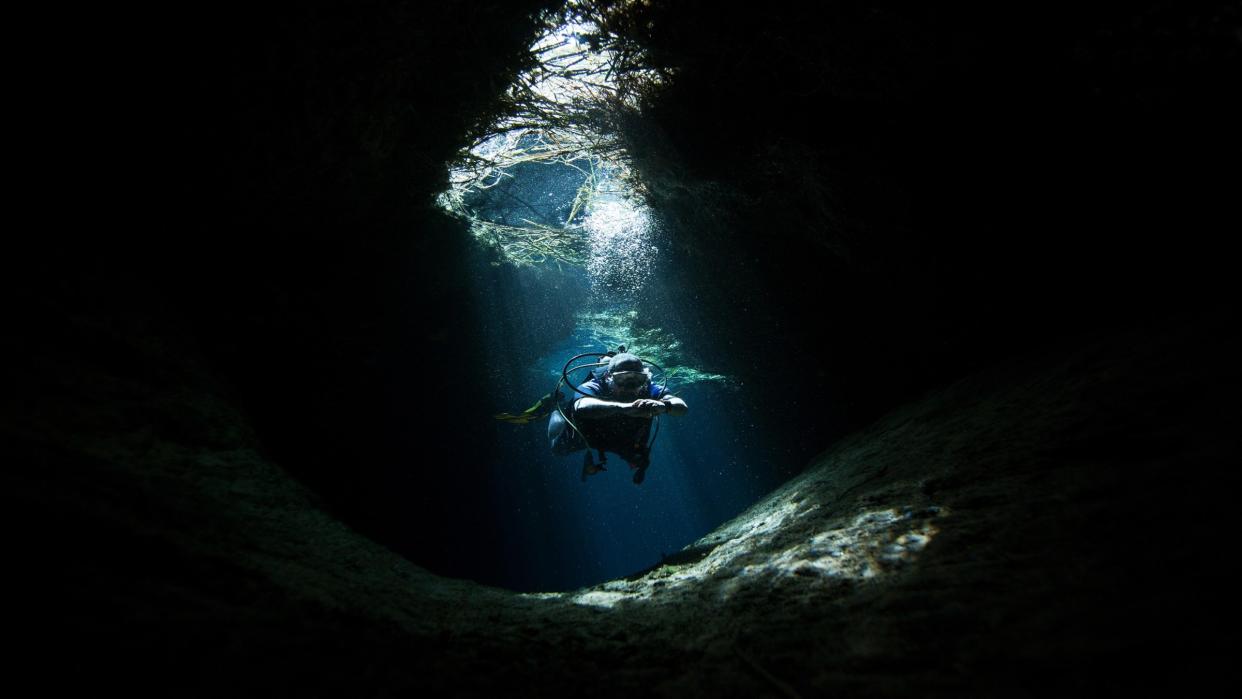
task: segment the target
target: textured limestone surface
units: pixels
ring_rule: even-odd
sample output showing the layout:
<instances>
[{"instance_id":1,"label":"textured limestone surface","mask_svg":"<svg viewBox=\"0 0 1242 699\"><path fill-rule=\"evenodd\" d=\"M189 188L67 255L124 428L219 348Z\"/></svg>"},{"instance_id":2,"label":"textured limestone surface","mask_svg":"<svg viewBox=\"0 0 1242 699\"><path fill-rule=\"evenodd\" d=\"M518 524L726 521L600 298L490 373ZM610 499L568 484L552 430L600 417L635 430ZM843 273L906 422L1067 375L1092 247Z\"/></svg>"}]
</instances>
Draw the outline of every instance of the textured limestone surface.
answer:
<instances>
[{"instance_id":1,"label":"textured limestone surface","mask_svg":"<svg viewBox=\"0 0 1242 699\"><path fill-rule=\"evenodd\" d=\"M526 67L541 0L348 3L310 0L297 3L164 7L160 13L48 9L48 33L11 102L26 108L30 156L16 168L33 215L9 237L0 415L12 684L32 679L32 693L309 696L1117 696L1156 691L1191 697L1233 665L1231 569L1239 391L1235 259L1239 118L1237 3L1133 3L904 7L869 0L797 3L633 2L619 24L673 81L621 128L666 233L672 284L655 284L640 317L686 305L704 329L701 365L746 380L759 406L817 406L778 415L791 453L828 452L781 472L802 474L723 528L643 573L571 593L521 594L434 576L421 567L482 576L507 556L493 508L449 433L494 422L477 394L498 389L490 373L499 346L523 367L575 326L576 282L560 272L522 280L429 204L444 186L445 162L511 109L507 86ZM506 456L494 440L475 439L469 459L499 465ZM539 311L503 302L519 286Z\"/></svg>"},{"instance_id":2,"label":"textured limestone surface","mask_svg":"<svg viewBox=\"0 0 1242 699\"><path fill-rule=\"evenodd\" d=\"M19 505L25 592L36 602L22 611L29 668L54 668L47 681L145 690L212 693L222 691L367 696L409 693L540 695L570 691L611 697L642 692L665 696L924 696L1077 694L1206 681L1213 660L1211 563L1200 553L1216 498L1218 469L1234 445L1237 408L1225 398L1237 386L1236 343L1208 324L1069 343L989 370L925 396L829 449L797 477L731 521L650 571L569 593L520 594L437 577L358 535L320 509L312 495L259 455L241 417L196 377L194 364L168 347L128 343L142 363L87 366L45 355L40 374L67 377L5 420L26 464L8 491ZM185 389L157 391L145 381L177 372ZM124 343L114 328L91 327L77 332Z\"/></svg>"}]
</instances>

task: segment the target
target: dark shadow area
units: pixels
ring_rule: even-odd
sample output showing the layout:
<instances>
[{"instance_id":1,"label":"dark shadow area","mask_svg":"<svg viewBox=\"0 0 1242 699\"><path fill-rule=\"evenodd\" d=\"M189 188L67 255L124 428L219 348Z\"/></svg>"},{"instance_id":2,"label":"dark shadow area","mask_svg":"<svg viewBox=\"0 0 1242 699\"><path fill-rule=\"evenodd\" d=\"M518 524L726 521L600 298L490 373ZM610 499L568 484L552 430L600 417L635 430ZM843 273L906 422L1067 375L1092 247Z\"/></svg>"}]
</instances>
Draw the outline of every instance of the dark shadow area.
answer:
<instances>
[{"instance_id":1,"label":"dark shadow area","mask_svg":"<svg viewBox=\"0 0 1242 699\"><path fill-rule=\"evenodd\" d=\"M706 2L653 2L616 27L676 78L624 130L672 251L660 272L678 276L677 295L654 290L642 303L692 307L685 330L719 340L700 349L704 365L739 378L781 446L785 478L861 427L960 378L1005 365L988 390L1026 386L1025 368L1089 345L1107 346L1135 390L1110 389L1107 358L1051 375L1045 388L1073 384L1069 406L1042 406L1035 417L1058 442L1030 448L1062 481L1028 469L1027 452L992 453L927 439L917 451L887 431L856 459L959 461L908 492L959 500L962 512L1006 504L1006 525L947 533L897 597L860 582L843 583L785 620L808 635L752 634L789 588L752 588L735 598L686 596L681 616L551 605L433 578L346 535L346 526L435 574L505 585L501 507L480 465L501 463L484 394L504 394L502 365L533 365L545 338L571 331L573 304L549 302L536 324L517 323L504 305L506 290L553 298L582 289L556 273L518 279L432 206L450 156L491 120L534 32L535 1L182 7L140 16L82 17L42 47L57 57L47 79L25 76L30 182L50 184L7 258L5 441L25 617L19 627L42 662L72 681L219 692L483 694L523 677L517 696L549 692L783 695L782 683L843 696L1099 695L1146 686L1134 667L1162 667L1151 687L1203 684L1205 639L1222 629L1212 618L1222 489L1167 477L1202 465L1214 478L1235 446L1235 374L1217 354L1236 329L1234 232L1240 177L1239 10L1231 3L1099 3L980 9L851 2L732 7ZM952 415L1020 409L963 396L919 416L954 436ZM705 546L671 554L651 569L700 563L717 553ZM880 500L891 473L861 469L858 478ZM1150 599L1156 608L1150 629L1126 615ZM492 347L478 320L504 327L505 347ZM983 423L961 437L1006 443ZM323 524L302 496L344 524ZM149 654L150 677L126 671ZM984 475L997 480L986 493L969 490ZM519 410L537 396L504 395ZM598 692L611 671L627 679ZM1073 564L1057 555L1071 540ZM1014 549L994 541L1013 531Z\"/></svg>"},{"instance_id":2,"label":"dark shadow area","mask_svg":"<svg viewBox=\"0 0 1242 699\"><path fill-rule=\"evenodd\" d=\"M1237 13L1216 2L1197 5L1094 3L1090 7L992 10L841 3L719 12L697 2L655 7L630 27L677 78L630 133L658 207L683 255L677 270L694 280L695 305L721 336L712 364L752 375L756 356L797 363L790 380L757 384L773 405L799 400L804 407L785 416L804 427L803 454L826 436L858 427L893 405L949 378L1054 339L1228 306L1232 264L1221 253L1237 178L1229 163L1241 149L1233 123L1239 113ZM738 299L734 280L760 278L771 295Z\"/></svg>"}]
</instances>

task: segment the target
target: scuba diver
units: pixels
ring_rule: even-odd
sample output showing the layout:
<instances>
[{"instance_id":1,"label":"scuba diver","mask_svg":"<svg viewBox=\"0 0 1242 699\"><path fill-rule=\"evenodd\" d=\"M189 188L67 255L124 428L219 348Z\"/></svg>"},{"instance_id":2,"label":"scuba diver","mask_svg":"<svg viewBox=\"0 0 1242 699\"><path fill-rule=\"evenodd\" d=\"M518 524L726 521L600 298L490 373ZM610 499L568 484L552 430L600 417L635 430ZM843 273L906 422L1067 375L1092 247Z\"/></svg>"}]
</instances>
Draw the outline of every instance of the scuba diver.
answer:
<instances>
[{"instance_id":1,"label":"scuba diver","mask_svg":"<svg viewBox=\"0 0 1242 699\"><path fill-rule=\"evenodd\" d=\"M650 461L650 448L655 438L649 439L653 419L665 414L682 415L688 412L687 403L668 392L665 386L653 383L651 371L639 357L627 352L622 345L617 351L597 355L602 361L592 365L601 371L592 371L585 382L575 387L569 384L578 395L567 405L558 405L549 418L548 435L553 453L559 457L585 449L582 479L605 470L606 452L613 452L628 462L633 472L633 483L642 484ZM599 463L592 460L591 449L598 451ZM562 373L567 379L568 369Z\"/></svg>"}]
</instances>

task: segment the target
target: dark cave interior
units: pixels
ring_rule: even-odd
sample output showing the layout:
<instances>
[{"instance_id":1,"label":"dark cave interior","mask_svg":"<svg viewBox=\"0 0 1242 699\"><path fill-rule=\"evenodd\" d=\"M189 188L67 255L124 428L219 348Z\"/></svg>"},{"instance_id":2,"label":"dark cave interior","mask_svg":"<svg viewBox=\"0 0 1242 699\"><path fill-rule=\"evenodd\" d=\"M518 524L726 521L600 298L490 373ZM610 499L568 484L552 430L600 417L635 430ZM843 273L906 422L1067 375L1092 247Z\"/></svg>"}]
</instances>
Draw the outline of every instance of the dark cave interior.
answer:
<instances>
[{"instance_id":1,"label":"dark cave interior","mask_svg":"<svg viewBox=\"0 0 1242 699\"><path fill-rule=\"evenodd\" d=\"M496 114L498 93L522 64L542 1L502 3L301 3L285 7L239 7L146 18L153 31L118 30L101 50L74 59L73 103L101 105L84 128L77 181L89 184L59 224L40 231L15 276L15 328L6 341L18 354L6 408L6 440L29 468L14 477L20 516L38 531L18 548L44 571L31 582L35 599L111 622L111 600L138 579L155 592L145 601L115 607L158 615L181 604L175 591L196 584L257 618L274 593L257 584L239 591L182 550L150 554L116 520L172 529L213 526L151 480L129 496L124 475L101 476L79 447L98 434L145 431L188 444L250 443L306 487L320 506L365 536L437 574L493 581L494 521L468 462L503 458L465 427L492 420L472 397L490 386L470 373L441 369L489 362L470 321L495 303L469 275L498 274L458 224L432 207L447 162L473 129ZM836 441L934 389L1007 359L1197 320L1232 327L1234 272L1226 243L1235 231L1241 113L1237 91L1242 13L1230 3L1151 2L908 9L899 3L849 2L728 6L703 2L638 3L629 30L676 78L631 133L631 146L703 321L721 335L703 361L748 379L770 371L757 357L781 357L799 368L753 389L787 430L788 478ZM217 395L245 416L240 425L155 401L132 411L134 391L147 395ZM767 294L740 305L729 279L753 279ZM513 328L512 360L527 361L535 339ZM79 621L42 619L40 635L72 634ZM133 644L141 651L185 632L170 628ZM553 307L547 328L569 327L569 310Z\"/></svg>"}]
</instances>

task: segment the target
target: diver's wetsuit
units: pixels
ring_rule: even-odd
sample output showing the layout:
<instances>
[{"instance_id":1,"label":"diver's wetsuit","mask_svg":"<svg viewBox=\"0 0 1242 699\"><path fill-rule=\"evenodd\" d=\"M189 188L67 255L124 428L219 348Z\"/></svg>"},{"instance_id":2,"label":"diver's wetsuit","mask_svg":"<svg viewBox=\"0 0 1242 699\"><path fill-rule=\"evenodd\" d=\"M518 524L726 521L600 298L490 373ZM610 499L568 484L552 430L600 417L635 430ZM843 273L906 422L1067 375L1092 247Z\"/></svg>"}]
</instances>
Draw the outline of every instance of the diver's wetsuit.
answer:
<instances>
[{"instance_id":1,"label":"diver's wetsuit","mask_svg":"<svg viewBox=\"0 0 1242 699\"><path fill-rule=\"evenodd\" d=\"M604 419L577 419L571 404L564 412L585 434L586 441L555 411L551 414L548 431L553 454L561 456L585 449L589 441L590 448L615 453L635 467L646 468L649 457L647 448L652 421L650 417L617 416ZM605 400L616 399L593 377L578 387L582 393ZM670 394L663 385L650 384L649 395L624 399L625 403L644 398L660 400ZM582 395L575 392L572 399L575 403Z\"/></svg>"}]
</instances>

